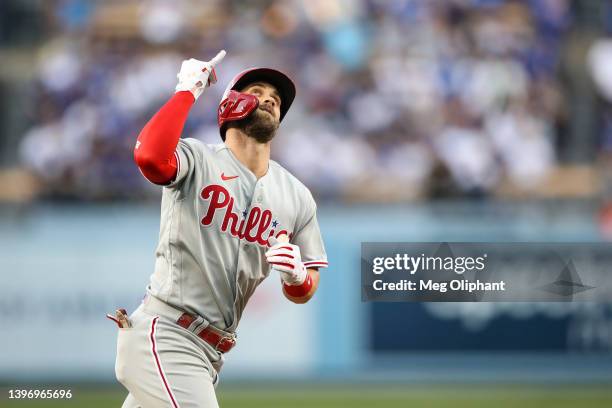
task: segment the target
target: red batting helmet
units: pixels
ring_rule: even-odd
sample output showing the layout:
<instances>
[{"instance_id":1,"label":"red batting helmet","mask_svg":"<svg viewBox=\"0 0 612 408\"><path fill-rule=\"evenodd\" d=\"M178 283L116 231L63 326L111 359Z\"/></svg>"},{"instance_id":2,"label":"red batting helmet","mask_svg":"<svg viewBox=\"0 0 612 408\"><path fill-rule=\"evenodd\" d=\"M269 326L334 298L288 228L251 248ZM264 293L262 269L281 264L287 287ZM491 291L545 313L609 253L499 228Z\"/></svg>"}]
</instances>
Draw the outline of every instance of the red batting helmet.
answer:
<instances>
[{"instance_id":1,"label":"red batting helmet","mask_svg":"<svg viewBox=\"0 0 612 408\"><path fill-rule=\"evenodd\" d=\"M284 118L295 97L296 91L295 85L290 78L281 72L270 68L250 68L236 75L228 85L221 99L218 110L218 123L222 140L225 141L226 126L227 122L244 119L258 107L259 101L256 96L240 92L240 90L252 83L259 82L265 82L274 86L277 90L281 99L280 112L280 121Z\"/></svg>"}]
</instances>

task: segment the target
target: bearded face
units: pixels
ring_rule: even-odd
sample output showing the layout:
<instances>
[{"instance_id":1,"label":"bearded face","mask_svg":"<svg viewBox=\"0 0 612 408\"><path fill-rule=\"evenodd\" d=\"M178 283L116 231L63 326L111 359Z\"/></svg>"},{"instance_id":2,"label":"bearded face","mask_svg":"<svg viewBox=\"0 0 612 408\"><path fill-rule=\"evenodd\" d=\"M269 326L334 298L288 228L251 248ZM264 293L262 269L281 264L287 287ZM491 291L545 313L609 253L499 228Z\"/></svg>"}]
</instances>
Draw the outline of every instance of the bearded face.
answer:
<instances>
[{"instance_id":1,"label":"bearded face","mask_svg":"<svg viewBox=\"0 0 612 408\"><path fill-rule=\"evenodd\" d=\"M237 128L260 143L267 143L273 139L280 123L280 108L281 100L277 90L274 86L264 82L256 82L245 87L241 92L250 94L256 96L259 101L258 108L253 111L247 118L228 124L228 128Z\"/></svg>"},{"instance_id":2,"label":"bearded face","mask_svg":"<svg viewBox=\"0 0 612 408\"><path fill-rule=\"evenodd\" d=\"M279 126L279 119L267 110L269 107L261 105L251 113L247 118L237 121L229 123L227 128L237 128L248 136L253 138L259 143L267 143L273 139Z\"/></svg>"}]
</instances>

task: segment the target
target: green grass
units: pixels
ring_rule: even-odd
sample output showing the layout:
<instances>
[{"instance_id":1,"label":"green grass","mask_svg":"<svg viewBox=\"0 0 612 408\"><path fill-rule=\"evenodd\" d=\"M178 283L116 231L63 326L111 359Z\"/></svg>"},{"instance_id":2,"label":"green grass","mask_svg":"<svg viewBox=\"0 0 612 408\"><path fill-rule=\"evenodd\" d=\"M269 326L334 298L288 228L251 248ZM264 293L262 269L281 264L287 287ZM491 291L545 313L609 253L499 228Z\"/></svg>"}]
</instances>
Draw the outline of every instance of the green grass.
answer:
<instances>
[{"instance_id":1,"label":"green grass","mask_svg":"<svg viewBox=\"0 0 612 408\"><path fill-rule=\"evenodd\" d=\"M410 407L439 408L443 407L456 408L605 408L612 408L612 387L596 386L555 386L485 385L421 386L331 385L298 387L294 385L279 384L274 387L258 388L252 385L242 386L233 384L219 387L218 396L221 408L331 408L340 407L361 408L372 407L389 408ZM72 387L73 398L69 400L8 400L8 393L6 388L1 389L0 407L30 408L83 407L94 408L120 407L126 393L119 388L84 388ZM53 387L57 389L71 387Z\"/></svg>"}]
</instances>

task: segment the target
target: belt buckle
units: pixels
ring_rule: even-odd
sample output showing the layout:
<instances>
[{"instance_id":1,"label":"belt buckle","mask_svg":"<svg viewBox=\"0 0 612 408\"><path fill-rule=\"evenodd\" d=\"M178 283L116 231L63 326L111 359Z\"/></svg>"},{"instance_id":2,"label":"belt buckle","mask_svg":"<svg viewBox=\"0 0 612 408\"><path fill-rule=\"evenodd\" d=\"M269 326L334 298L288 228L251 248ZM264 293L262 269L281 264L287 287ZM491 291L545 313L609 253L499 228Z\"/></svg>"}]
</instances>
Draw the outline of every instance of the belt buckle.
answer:
<instances>
[{"instance_id":1,"label":"belt buckle","mask_svg":"<svg viewBox=\"0 0 612 408\"><path fill-rule=\"evenodd\" d=\"M216 352L217 351L226 352L230 350L234 346L236 342L236 338L233 334L229 336L224 336L220 338L215 347ZM226 350L221 350L221 348L226 348Z\"/></svg>"}]
</instances>

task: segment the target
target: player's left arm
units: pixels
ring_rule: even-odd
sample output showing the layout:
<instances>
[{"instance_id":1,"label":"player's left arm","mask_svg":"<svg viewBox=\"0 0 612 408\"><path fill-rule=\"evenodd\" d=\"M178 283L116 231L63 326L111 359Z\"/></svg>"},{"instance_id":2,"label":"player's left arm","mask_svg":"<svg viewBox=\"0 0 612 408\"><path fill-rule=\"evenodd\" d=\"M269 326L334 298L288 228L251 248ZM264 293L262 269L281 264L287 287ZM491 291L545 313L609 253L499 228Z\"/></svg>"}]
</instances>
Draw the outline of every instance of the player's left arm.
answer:
<instances>
[{"instance_id":1,"label":"player's left arm","mask_svg":"<svg viewBox=\"0 0 612 408\"><path fill-rule=\"evenodd\" d=\"M310 203L310 209L306 212L307 218L293 236L290 243L286 235L270 239L271 248L266 253L267 262L276 270L280 272L285 297L295 303L306 303L312 298L318 289L320 276L319 269L328 266L325 250L316 215L316 205L310 194L304 201Z\"/></svg>"}]
</instances>

